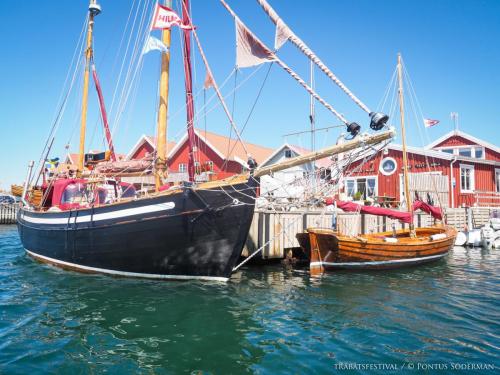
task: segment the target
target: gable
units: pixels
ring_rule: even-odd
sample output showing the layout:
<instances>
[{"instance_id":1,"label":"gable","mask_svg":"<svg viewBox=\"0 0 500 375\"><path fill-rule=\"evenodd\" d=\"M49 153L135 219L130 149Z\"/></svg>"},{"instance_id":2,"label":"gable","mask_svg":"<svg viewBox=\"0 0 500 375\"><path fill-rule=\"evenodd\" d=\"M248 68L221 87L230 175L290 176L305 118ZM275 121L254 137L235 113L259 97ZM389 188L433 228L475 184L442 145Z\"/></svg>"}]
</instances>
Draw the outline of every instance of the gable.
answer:
<instances>
[{"instance_id":1,"label":"gable","mask_svg":"<svg viewBox=\"0 0 500 375\"><path fill-rule=\"evenodd\" d=\"M443 147L456 146L473 145L477 145L477 143L458 135L453 135L434 146L433 148Z\"/></svg>"}]
</instances>

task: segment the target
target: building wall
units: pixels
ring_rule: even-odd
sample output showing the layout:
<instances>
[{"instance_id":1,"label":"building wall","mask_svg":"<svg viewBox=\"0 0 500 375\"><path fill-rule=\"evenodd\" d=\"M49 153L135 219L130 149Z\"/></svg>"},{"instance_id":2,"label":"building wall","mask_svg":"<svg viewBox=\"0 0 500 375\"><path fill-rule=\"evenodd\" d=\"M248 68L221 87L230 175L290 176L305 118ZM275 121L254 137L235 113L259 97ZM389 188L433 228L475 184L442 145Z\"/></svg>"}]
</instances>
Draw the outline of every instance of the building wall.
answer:
<instances>
[{"instance_id":1,"label":"building wall","mask_svg":"<svg viewBox=\"0 0 500 375\"><path fill-rule=\"evenodd\" d=\"M139 147L135 153L131 156L131 159L136 160L142 159L146 157L147 153L148 154L152 155L155 151L153 147L147 142L143 142Z\"/></svg>"},{"instance_id":2,"label":"building wall","mask_svg":"<svg viewBox=\"0 0 500 375\"><path fill-rule=\"evenodd\" d=\"M490 204L497 205L500 203L497 199L487 197L486 194L481 197L479 203L477 200L477 195L473 193L465 193L461 191L460 184L460 164L474 165L474 191L495 192L495 166L482 163L478 160L473 162L471 161L462 161L458 160L453 163L453 175L455 179L455 187L452 186L452 181L449 177L451 161L434 157L428 157L426 161L425 156L416 154L408 153L409 165L409 173L428 172L440 172L449 178L449 196L448 204L451 208L452 200L455 207L462 206L472 206L478 203L484 205ZM400 190L399 175L403 173L402 164L402 152L397 150L389 150L388 154L379 153L372 159L360 167L358 172L352 172L359 166L360 162L353 163L348 170L349 177L371 176L378 175L378 181L377 196L383 195L395 198L396 200L400 200ZM397 169L392 175L386 176L379 171L380 161L387 157L391 157L397 162ZM430 164L430 169L426 166Z\"/></svg>"},{"instance_id":3,"label":"building wall","mask_svg":"<svg viewBox=\"0 0 500 375\"><path fill-rule=\"evenodd\" d=\"M441 147L450 147L465 146L469 145L474 146L480 146L485 148L485 159L487 160L500 161L500 153L496 152L496 151L477 144L463 137L456 135L454 135L442 142L435 146L434 148Z\"/></svg>"},{"instance_id":4,"label":"building wall","mask_svg":"<svg viewBox=\"0 0 500 375\"><path fill-rule=\"evenodd\" d=\"M196 135L196 141L195 143L200 145L195 154L195 161L199 162L202 167L206 162L211 161L214 163L213 171L216 175L217 179L225 178L242 172L242 165L237 162L231 160L226 163L214 150L209 147L200 139ZM179 172L179 164L186 164L187 167L189 152L188 154L188 143L184 142L182 146L177 151L168 161L168 167L170 172Z\"/></svg>"}]
</instances>

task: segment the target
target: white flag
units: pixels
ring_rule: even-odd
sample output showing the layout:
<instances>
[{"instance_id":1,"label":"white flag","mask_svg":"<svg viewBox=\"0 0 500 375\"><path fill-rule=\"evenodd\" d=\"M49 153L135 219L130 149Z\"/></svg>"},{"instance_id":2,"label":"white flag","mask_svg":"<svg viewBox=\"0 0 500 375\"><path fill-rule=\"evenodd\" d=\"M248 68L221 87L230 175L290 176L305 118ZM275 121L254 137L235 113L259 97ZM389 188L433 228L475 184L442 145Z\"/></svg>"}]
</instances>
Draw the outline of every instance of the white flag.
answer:
<instances>
[{"instance_id":1,"label":"white flag","mask_svg":"<svg viewBox=\"0 0 500 375\"><path fill-rule=\"evenodd\" d=\"M276 50L280 49L283 45L292 35L289 29L282 20L283 19L279 18L276 24L275 41L275 47L274 45L275 50Z\"/></svg>"},{"instance_id":2,"label":"white flag","mask_svg":"<svg viewBox=\"0 0 500 375\"><path fill-rule=\"evenodd\" d=\"M266 46L248 29L245 26L238 18L235 18L236 28L236 64L238 68L250 67L275 60L275 54Z\"/></svg>"},{"instance_id":3,"label":"white flag","mask_svg":"<svg viewBox=\"0 0 500 375\"><path fill-rule=\"evenodd\" d=\"M142 54L145 54L153 50L158 50L164 52L168 52L168 48L163 42L156 38L148 35L148 39L143 49Z\"/></svg>"}]
</instances>

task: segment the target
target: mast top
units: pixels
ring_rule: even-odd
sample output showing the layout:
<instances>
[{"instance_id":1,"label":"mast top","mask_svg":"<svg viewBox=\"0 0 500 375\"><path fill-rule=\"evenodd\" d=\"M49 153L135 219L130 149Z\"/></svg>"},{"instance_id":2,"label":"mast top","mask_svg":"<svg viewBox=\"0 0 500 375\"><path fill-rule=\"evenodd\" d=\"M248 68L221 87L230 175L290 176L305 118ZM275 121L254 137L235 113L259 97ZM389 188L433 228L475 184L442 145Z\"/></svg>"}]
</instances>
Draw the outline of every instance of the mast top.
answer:
<instances>
[{"instance_id":1,"label":"mast top","mask_svg":"<svg viewBox=\"0 0 500 375\"><path fill-rule=\"evenodd\" d=\"M97 2L96 0L90 0L89 8L89 12L94 16L96 16L101 13L101 7Z\"/></svg>"}]
</instances>

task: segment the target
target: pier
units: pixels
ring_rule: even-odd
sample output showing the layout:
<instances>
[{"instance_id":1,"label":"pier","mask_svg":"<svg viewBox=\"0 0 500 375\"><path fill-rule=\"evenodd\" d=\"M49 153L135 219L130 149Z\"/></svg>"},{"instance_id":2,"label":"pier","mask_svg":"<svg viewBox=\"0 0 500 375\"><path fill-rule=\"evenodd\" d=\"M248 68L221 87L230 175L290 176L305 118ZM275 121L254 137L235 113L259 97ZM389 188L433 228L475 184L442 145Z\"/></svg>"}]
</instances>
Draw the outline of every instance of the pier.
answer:
<instances>
[{"instance_id":1,"label":"pier","mask_svg":"<svg viewBox=\"0 0 500 375\"><path fill-rule=\"evenodd\" d=\"M17 212L19 208L19 204L0 204L0 224L15 224L16 220Z\"/></svg>"},{"instance_id":2,"label":"pier","mask_svg":"<svg viewBox=\"0 0 500 375\"><path fill-rule=\"evenodd\" d=\"M242 253L246 257L262 247L261 259L279 259L286 258L292 249L300 247L294 235L310 227L332 228L333 213L324 211L303 211L281 212L266 210L256 210L253 219L246 245ZM364 234L379 231L389 231L393 229L401 229L408 226L396 220L384 217L363 214L345 213L337 213L337 227L342 233L350 235ZM467 216L470 210L473 227L478 228L486 224L494 208L484 207L471 207L467 208L446 208L444 211L447 222L458 230L464 230L467 224ZM424 213L419 213L414 216L414 223L419 227L431 226L435 223L431 216Z\"/></svg>"}]
</instances>

